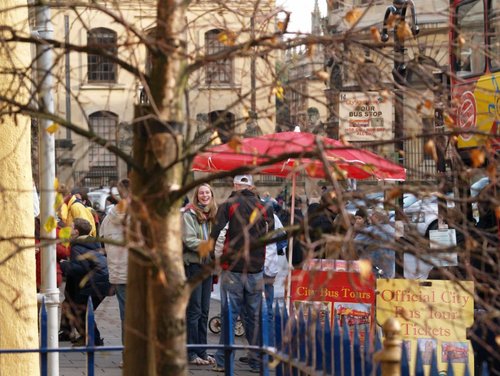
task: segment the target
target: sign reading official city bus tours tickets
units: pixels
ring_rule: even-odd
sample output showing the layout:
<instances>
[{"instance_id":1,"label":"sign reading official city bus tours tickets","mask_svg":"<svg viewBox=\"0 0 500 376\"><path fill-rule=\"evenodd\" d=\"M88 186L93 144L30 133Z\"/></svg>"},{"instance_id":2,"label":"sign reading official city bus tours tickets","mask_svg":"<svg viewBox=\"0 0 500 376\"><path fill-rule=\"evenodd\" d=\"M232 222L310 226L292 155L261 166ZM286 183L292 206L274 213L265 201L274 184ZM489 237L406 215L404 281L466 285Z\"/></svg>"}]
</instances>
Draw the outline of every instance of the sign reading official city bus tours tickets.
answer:
<instances>
[{"instance_id":1,"label":"sign reading official city bus tours tickets","mask_svg":"<svg viewBox=\"0 0 500 376\"><path fill-rule=\"evenodd\" d=\"M364 141L387 140L393 139L392 125L393 111L392 98L377 92L343 92L339 94L339 134L349 141Z\"/></svg>"},{"instance_id":2,"label":"sign reading official city bus tours tickets","mask_svg":"<svg viewBox=\"0 0 500 376\"><path fill-rule=\"evenodd\" d=\"M371 273L364 277L360 275L358 261L330 260L313 259L303 266L303 270L293 270L291 284L291 302L296 310L302 309L305 316L311 307L311 312L318 312L321 321L328 319L333 326L333 316L337 316L340 326L346 322L352 336L356 325L362 342L365 333L374 321L375 285L375 279Z\"/></svg>"},{"instance_id":3,"label":"sign reading official city bus tours tickets","mask_svg":"<svg viewBox=\"0 0 500 376\"><path fill-rule=\"evenodd\" d=\"M420 349L424 366L430 367L433 351L436 351L438 367L439 371L445 371L449 362L453 365L455 374L462 375L466 366L473 370L473 354L471 345L467 338L467 328L472 325L474 302L473 294L474 288L473 282L467 281L456 282L436 280L414 280L392 279L386 280L378 279L377 284L377 320L380 325L388 318L393 317L398 319L401 324L401 335L411 363L410 370L414 370L417 346Z\"/></svg>"}]
</instances>

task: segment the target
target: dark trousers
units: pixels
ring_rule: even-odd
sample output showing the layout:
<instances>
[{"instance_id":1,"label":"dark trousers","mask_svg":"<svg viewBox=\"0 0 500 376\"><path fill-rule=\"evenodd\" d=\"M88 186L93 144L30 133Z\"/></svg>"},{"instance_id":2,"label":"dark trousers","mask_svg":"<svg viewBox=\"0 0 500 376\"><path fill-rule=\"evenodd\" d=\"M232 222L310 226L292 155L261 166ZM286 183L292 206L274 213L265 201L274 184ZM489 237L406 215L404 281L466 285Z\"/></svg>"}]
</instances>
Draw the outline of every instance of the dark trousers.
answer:
<instances>
[{"instance_id":1,"label":"dark trousers","mask_svg":"<svg viewBox=\"0 0 500 376\"><path fill-rule=\"evenodd\" d=\"M89 296L78 293L73 296L67 296L71 312L71 316L74 320L72 324L76 328L78 332L82 337L86 337L86 319L87 303ZM105 296L99 295L92 295L91 297L94 310L95 311L103 300L104 300ZM96 323L94 319L94 337L96 345L101 343L101 337Z\"/></svg>"},{"instance_id":2,"label":"dark trousers","mask_svg":"<svg viewBox=\"0 0 500 376\"><path fill-rule=\"evenodd\" d=\"M202 281L192 292L186 311L187 331L187 340L188 344L207 344L207 330L212 284L212 275ZM200 273L202 269L202 265L198 264L190 264L185 267L186 276L188 279ZM206 349L190 349L188 355L190 361L198 356L203 359L207 357Z\"/></svg>"}]
</instances>

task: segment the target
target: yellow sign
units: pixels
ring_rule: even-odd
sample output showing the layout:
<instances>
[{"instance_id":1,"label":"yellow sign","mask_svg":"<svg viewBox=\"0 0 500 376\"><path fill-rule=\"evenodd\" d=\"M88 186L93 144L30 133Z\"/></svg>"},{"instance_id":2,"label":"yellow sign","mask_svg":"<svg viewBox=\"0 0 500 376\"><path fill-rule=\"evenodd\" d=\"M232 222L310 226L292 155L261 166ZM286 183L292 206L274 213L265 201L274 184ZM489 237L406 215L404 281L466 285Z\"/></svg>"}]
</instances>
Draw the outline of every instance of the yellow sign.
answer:
<instances>
[{"instance_id":1,"label":"yellow sign","mask_svg":"<svg viewBox=\"0 0 500 376\"><path fill-rule=\"evenodd\" d=\"M499 127L500 119L500 73L494 73L481 76L478 80L474 88L468 88L462 91L459 97L459 105L457 109L456 124L460 130L466 132L459 135L457 145L458 149L475 147L483 145L490 135L494 138L500 137L500 131ZM476 133L482 131L483 135Z\"/></svg>"},{"instance_id":2,"label":"yellow sign","mask_svg":"<svg viewBox=\"0 0 500 376\"><path fill-rule=\"evenodd\" d=\"M411 363L410 368L413 373L417 346L421 352L424 365L430 366L432 351L436 351L438 367L439 371L446 370L448 361L454 365L454 371L463 374L465 364L468 364L469 370L473 371L473 354L471 344L466 338L466 331L473 323L474 299L473 301L474 284L470 281L455 283L450 281L430 280L411 280L395 279L385 280L379 279L377 283L377 309L376 318L379 325L392 316L400 321L402 330L401 335Z\"/></svg>"}]
</instances>

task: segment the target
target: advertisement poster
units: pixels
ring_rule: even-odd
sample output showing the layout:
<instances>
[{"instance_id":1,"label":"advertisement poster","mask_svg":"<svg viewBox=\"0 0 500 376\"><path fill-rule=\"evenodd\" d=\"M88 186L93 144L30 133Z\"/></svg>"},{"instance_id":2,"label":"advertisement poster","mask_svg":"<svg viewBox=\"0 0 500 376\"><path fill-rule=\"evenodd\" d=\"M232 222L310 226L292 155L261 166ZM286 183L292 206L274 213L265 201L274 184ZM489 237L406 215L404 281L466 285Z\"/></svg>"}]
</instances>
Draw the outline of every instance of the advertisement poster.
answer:
<instances>
[{"instance_id":1,"label":"advertisement poster","mask_svg":"<svg viewBox=\"0 0 500 376\"><path fill-rule=\"evenodd\" d=\"M341 92L339 100L339 134L349 141L365 141L388 140L393 138L392 126L393 112L392 98L384 96L376 92Z\"/></svg>"},{"instance_id":2,"label":"advertisement poster","mask_svg":"<svg viewBox=\"0 0 500 376\"><path fill-rule=\"evenodd\" d=\"M366 332L374 321L375 285L375 279L371 273L366 279L361 278L360 273L341 271L303 270L293 270L292 274L291 289L291 301L295 309L302 309L306 316L309 306L319 310L320 316L325 320L327 317L332 328L335 313L341 325L346 322L352 337L356 325L362 341Z\"/></svg>"},{"instance_id":3,"label":"advertisement poster","mask_svg":"<svg viewBox=\"0 0 500 376\"><path fill-rule=\"evenodd\" d=\"M377 310L376 315L378 324L382 325L389 317L396 317L401 324L401 332L403 343L407 348L411 365L410 369L413 373L417 347L420 349L424 365L430 366L432 357L432 350L436 351L439 372L446 371L448 360L453 364L455 374L463 374L465 365L468 364L469 370L473 370L473 354L471 344L466 338L467 328L473 325L473 313L474 307L473 296L474 286L472 281L461 281L459 285L450 281L432 280L414 280L392 279L386 280L378 279L377 284Z\"/></svg>"}]
</instances>

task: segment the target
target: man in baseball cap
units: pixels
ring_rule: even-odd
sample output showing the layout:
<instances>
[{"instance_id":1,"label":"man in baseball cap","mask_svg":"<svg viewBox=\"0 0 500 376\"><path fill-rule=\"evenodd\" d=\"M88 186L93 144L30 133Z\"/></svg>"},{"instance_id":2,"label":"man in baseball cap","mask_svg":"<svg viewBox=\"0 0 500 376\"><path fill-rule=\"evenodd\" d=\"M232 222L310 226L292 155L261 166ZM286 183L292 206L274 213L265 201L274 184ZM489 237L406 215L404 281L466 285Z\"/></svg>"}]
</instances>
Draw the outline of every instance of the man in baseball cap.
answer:
<instances>
[{"instance_id":1,"label":"man in baseball cap","mask_svg":"<svg viewBox=\"0 0 500 376\"><path fill-rule=\"evenodd\" d=\"M253 186L253 178L251 175L245 174L247 175L236 175L233 180L234 185L235 184L247 186Z\"/></svg>"},{"instance_id":2,"label":"man in baseball cap","mask_svg":"<svg viewBox=\"0 0 500 376\"><path fill-rule=\"evenodd\" d=\"M258 320L264 284L263 274L266 252L266 247L261 241L270 229L274 229L274 218L272 206L263 204L253 188L253 179L250 174L236 175L233 180L234 188L229 198L219 206L215 223L211 231L211 238L216 242L221 231L227 226L226 234L221 264L222 270L219 282L221 293L221 312L227 311L227 300L230 299L233 317L237 317L245 311L246 324L245 329L250 345L258 346L259 320ZM215 355L216 364L214 370L220 372L224 371L224 349L219 349ZM260 368L260 361L256 353L250 352L248 364L252 370L258 372ZM232 328L230 335L234 337L234 332ZM224 338L221 334L221 344ZM221 319L225 321L225 314Z\"/></svg>"}]
</instances>

